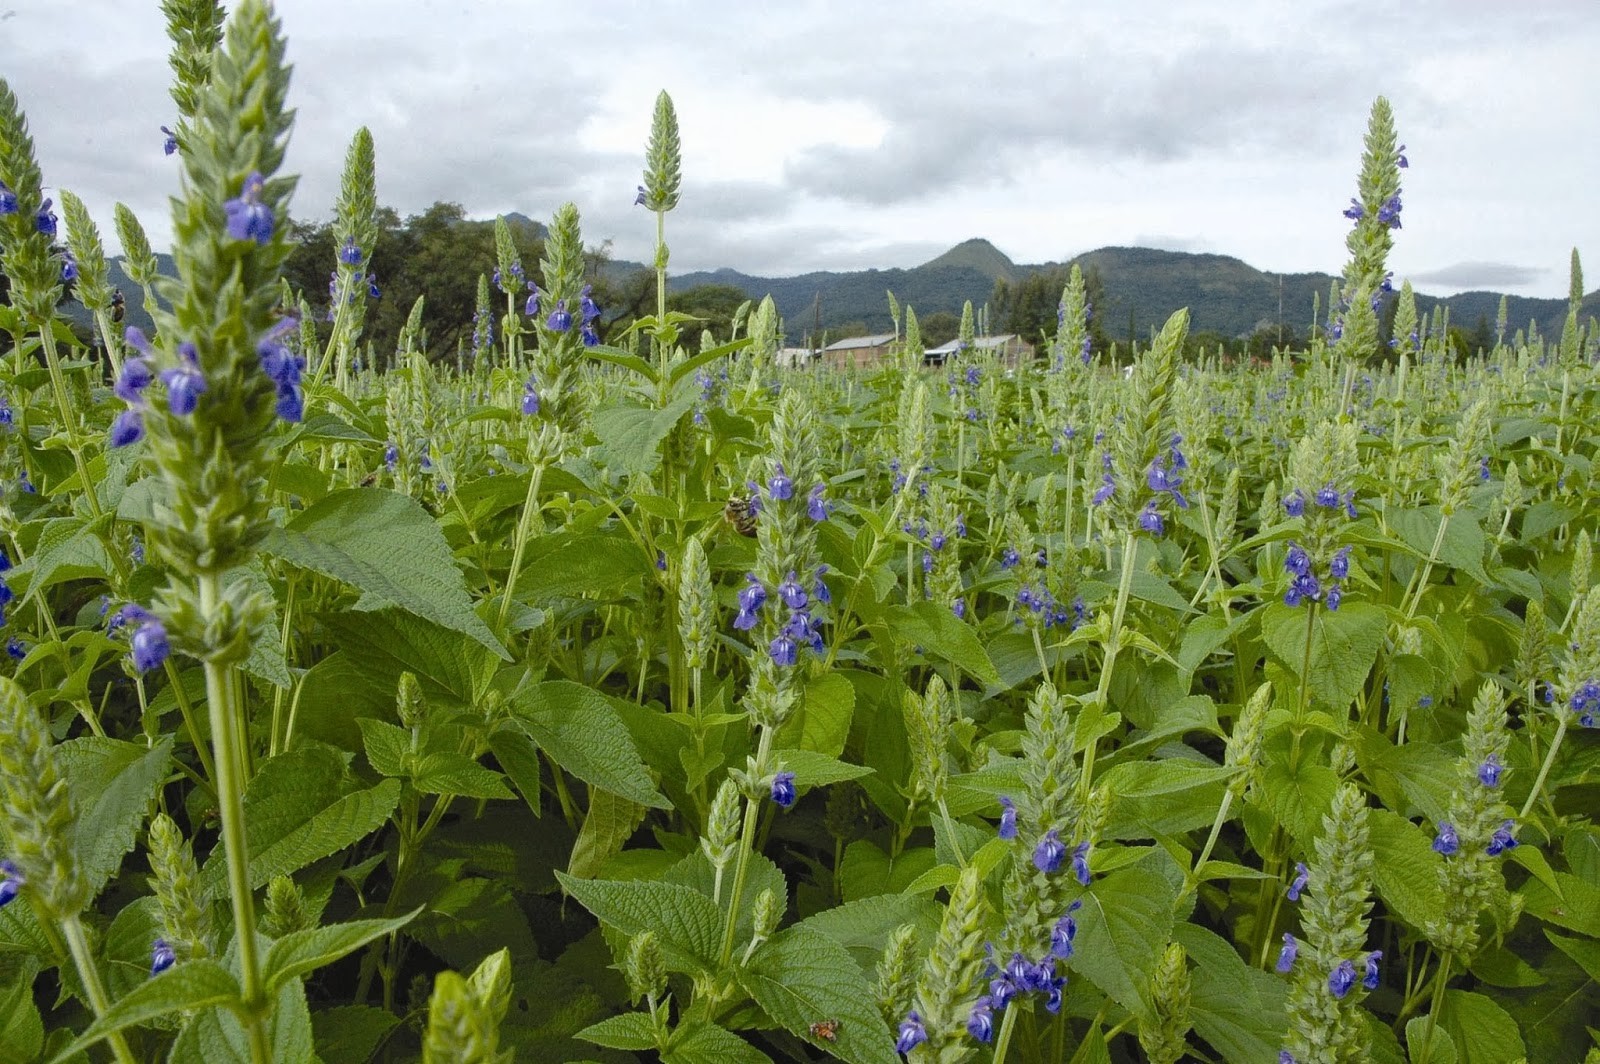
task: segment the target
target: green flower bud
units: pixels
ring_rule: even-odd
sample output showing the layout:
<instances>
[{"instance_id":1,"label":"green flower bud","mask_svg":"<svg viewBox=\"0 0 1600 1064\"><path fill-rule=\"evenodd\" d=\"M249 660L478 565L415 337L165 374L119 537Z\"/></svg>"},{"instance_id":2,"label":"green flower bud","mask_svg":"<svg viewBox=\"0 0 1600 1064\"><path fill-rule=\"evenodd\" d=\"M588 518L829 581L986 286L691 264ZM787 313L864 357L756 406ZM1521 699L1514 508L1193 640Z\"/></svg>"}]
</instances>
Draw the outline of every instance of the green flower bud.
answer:
<instances>
[{"instance_id":1,"label":"green flower bud","mask_svg":"<svg viewBox=\"0 0 1600 1064\"><path fill-rule=\"evenodd\" d=\"M397 685L397 716L404 727L415 730L423 725L427 716L427 706L426 699L416 675L409 671L402 672Z\"/></svg>"},{"instance_id":2,"label":"green flower bud","mask_svg":"<svg viewBox=\"0 0 1600 1064\"><path fill-rule=\"evenodd\" d=\"M953 718L953 709L948 687L936 672L929 681L926 694L920 697L909 691L904 696L903 711L911 752L913 793L936 803L943 800L948 772L946 762Z\"/></svg>"},{"instance_id":3,"label":"green flower bud","mask_svg":"<svg viewBox=\"0 0 1600 1064\"><path fill-rule=\"evenodd\" d=\"M0 825L4 828L6 855L21 871L27 890L50 915L58 919L79 915L89 899L89 886L80 873L74 847L76 819L66 781L56 765L53 744L38 711L30 704L24 691L13 680L0 676Z\"/></svg>"},{"instance_id":4,"label":"green flower bud","mask_svg":"<svg viewBox=\"0 0 1600 1064\"><path fill-rule=\"evenodd\" d=\"M700 537L690 537L685 546L678 584L679 634L683 644L686 664L690 669L704 669L709 664L718 632L715 596L708 562Z\"/></svg>"},{"instance_id":5,"label":"green flower bud","mask_svg":"<svg viewBox=\"0 0 1600 1064\"><path fill-rule=\"evenodd\" d=\"M314 921L307 911L304 897L299 888L289 876L281 875L271 879L267 890L265 912L261 926L263 933L273 938L281 938L289 934L314 927Z\"/></svg>"},{"instance_id":6,"label":"green flower bud","mask_svg":"<svg viewBox=\"0 0 1600 1064\"><path fill-rule=\"evenodd\" d=\"M1259 686L1249 699L1236 722L1225 748L1225 766L1242 770L1229 784L1237 796L1242 796L1246 790L1259 776L1261 744L1265 734L1266 719L1272 704L1273 688L1268 681Z\"/></svg>"},{"instance_id":7,"label":"green flower bud","mask_svg":"<svg viewBox=\"0 0 1600 1064\"><path fill-rule=\"evenodd\" d=\"M984 946L987 903L977 868L969 866L962 873L952 892L938 935L917 985L915 997L916 1007L928 1034L928 1041L917 1049L925 1060L938 1060L945 1047L962 1044L968 1038L965 1028L966 1014L973 988L980 978L986 959Z\"/></svg>"},{"instance_id":8,"label":"green flower bud","mask_svg":"<svg viewBox=\"0 0 1600 1064\"><path fill-rule=\"evenodd\" d=\"M644 182L640 202L651 211L662 212L672 211L678 204L681 181L681 149L678 124L672 100L663 89L657 96L646 156L646 167L643 177ZM665 262L659 262L657 268L665 268Z\"/></svg>"},{"instance_id":9,"label":"green flower bud","mask_svg":"<svg viewBox=\"0 0 1600 1064\"><path fill-rule=\"evenodd\" d=\"M899 927L890 936L877 966L876 1000L885 1022L892 1027L898 1024L912 1008L917 980L920 973L919 954L915 925L907 924Z\"/></svg>"},{"instance_id":10,"label":"green flower bud","mask_svg":"<svg viewBox=\"0 0 1600 1064\"><path fill-rule=\"evenodd\" d=\"M741 806L739 788L731 778L724 778L713 799L709 814L706 832L700 841L702 849L717 871L719 881L722 872L731 861L737 852L739 838Z\"/></svg>"},{"instance_id":11,"label":"green flower bud","mask_svg":"<svg viewBox=\"0 0 1600 1064\"><path fill-rule=\"evenodd\" d=\"M148 833L148 848L153 884L162 914L163 936L180 960L211 956L213 934L209 903L200 885L198 869L190 845L174 821L164 813L158 813L151 822Z\"/></svg>"},{"instance_id":12,"label":"green flower bud","mask_svg":"<svg viewBox=\"0 0 1600 1064\"><path fill-rule=\"evenodd\" d=\"M1151 1015L1139 1018L1138 1040L1151 1064L1177 1064L1188 1051L1187 1036L1190 1026L1190 981L1185 950L1177 943L1170 943L1151 979L1150 996L1153 1005Z\"/></svg>"},{"instance_id":13,"label":"green flower bud","mask_svg":"<svg viewBox=\"0 0 1600 1064\"><path fill-rule=\"evenodd\" d=\"M631 937L622 969L630 992L630 1002L637 1002L640 998L655 1002L665 993L667 986L667 974L658 939L653 931L645 931Z\"/></svg>"}]
</instances>

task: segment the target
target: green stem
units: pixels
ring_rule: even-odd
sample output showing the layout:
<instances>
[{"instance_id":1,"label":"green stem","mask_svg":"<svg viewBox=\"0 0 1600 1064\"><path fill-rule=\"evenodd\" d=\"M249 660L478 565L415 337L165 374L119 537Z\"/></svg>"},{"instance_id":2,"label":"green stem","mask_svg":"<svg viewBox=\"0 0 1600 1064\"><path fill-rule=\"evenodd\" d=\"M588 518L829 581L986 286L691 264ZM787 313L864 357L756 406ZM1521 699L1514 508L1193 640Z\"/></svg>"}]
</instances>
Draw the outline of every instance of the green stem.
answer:
<instances>
[{"instance_id":1,"label":"green stem","mask_svg":"<svg viewBox=\"0 0 1600 1064\"><path fill-rule=\"evenodd\" d=\"M1003 1064L1008 1052L1018 1013L1021 1011L1020 1007L1008 1007L1004 1012L1000 1031L996 1043L992 1064Z\"/></svg>"},{"instance_id":2,"label":"green stem","mask_svg":"<svg viewBox=\"0 0 1600 1064\"><path fill-rule=\"evenodd\" d=\"M1452 960L1451 954L1445 954L1441 960L1440 967L1436 975L1429 1013L1426 1019L1419 1052L1416 1059L1420 1061L1430 1060L1430 1050L1444 993L1447 986Z\"/></svg>"},{"instance_id":3,"label":"green stem","mask_svg":"<svg viewBox=\"0 0 1600 1064\"><path fill-rule=\"evenodd\" d=\"M1099 712L1104 715L1115 664L1121 645L1123 627L1130 594L1137 550L1137 541L1133 531L1124 534L1121 572L1117 594L1113 610L1112 623L1096 694L1096 705ZM1087 801L1090 794L1095 765L1096 749L1098 740L1097 736L1090 739L1083 758L1083 768L1079 783L1079 801Z\"/></svg>"},{"instance_id":4,"label":"green stem","mask_svg":"<svg viewBox=\"0 0 1600 1064\"><path fill-rule=\"evenodd\" d=\"M217 792L230 896L234 917L246 1021L254 1064L269 1064L271 1056L264 1024L272 1006L265 993L256 938L256 917L249 865L242 799L245 787L242 758L241 717L232 667L209 659L204 664L216 773ZM202 573L197 580L201 614L208 624L218 611L221 594L221 579L218 573Z\"/></svg>"},{"instance_id":5,"label":"green stem","mask_svg":"<svg viewBox=\"0 0 1600 1064\"><path fill-rule=\"evenodd\" d=\"M109 1002L97 968L94 962L81 921L76 914L62 919L62 930L75 966L88 996L91 1007L97 1017L102 1016L109 1009ZM119 1064L135 1064L135 1059L121 1033L117 1031L107 1036Z\"/></svg>"},{"instance_id":6,"label":"green stem","mask_svg":"<svg viewBox=\"0 0 1600 1064\"><path fill-rule=\"evenodd\" d=\"M1525 820L1541 794L1565 735L1569 721L1569 716L1564 707L1561 707L1557 731L1534 784L1519 814L1519 820Z\"/></svg>"},{"instance_id":7,"label":"green stem","mask_svg":"<svg viewBox=\"0 0 1600 1064\"><path fill-rule=\"evenodd\" d=\"M528 490L518 522L512 560L498 614L497 629L503 631L506 623L519 575L527 540L530 533L533 516L537 513L537 499L544 467L543 461L533 464Z\"/></svg>"},{"instance_id":8,"label":"green stem","mask_svg":"<svg viewBox=\"0 0 1600 1064\"><path fill-rule=\"evenodd\" d=\"M1429 554L1420 572L1418 580L1408 597L1410 605L1402 613L1407 623L1412 619L1420 603L1421 598L1431 576L1431 571L1437 561L1442 546L1449 520L1449 516L1441 512L1441 520Z\"/></svg>"},{"instance_id":9,"label":"green stem","mask_svg":"<svg viewBox=\"0 0 1600 1064\"><path fill-rule=\"evenodd\" d=\"M1304 720L1309 707L1309 676L1312 654L1315 614L1318 603L1312 602L1307 607L1306 635L1304 643L1298 700L1292 732L1292 742L1290 756L1290 767L1295 770L1298 766L1301 741L1305 731Z\"/></svg>"},{"instance_id":10,"label":"green stem","mask_svg":"<svg viewBox=\"0 0 1600 1064\"><path fill-rule=\"evenodd\" d=\"M78 428L78 419L73 416L66 390L65 379L61 369L54 336L48 322L40 325L40 336L54 396L63 428L68 434L69 448L81 486L92 517L98 520L103 514L97 497L94 481L90 478L80 443Z\"/></svg>"},{"instance_id":11,"label":"green stem","mask_svg":"<svg viewBox=\"0 0 1600 1064\"><path fill-rule=\"evenodd\" d=\"M1180 899L1198 886L1199 878L1203 865L1207 862L1220 834L1220 830L1225 822L1235 795L1233 788L1229 787L1225 792L1206 842L1196 860L1192 871L1188 877L1183 891L1180 895Z\"/></svg>"}]
</instances>

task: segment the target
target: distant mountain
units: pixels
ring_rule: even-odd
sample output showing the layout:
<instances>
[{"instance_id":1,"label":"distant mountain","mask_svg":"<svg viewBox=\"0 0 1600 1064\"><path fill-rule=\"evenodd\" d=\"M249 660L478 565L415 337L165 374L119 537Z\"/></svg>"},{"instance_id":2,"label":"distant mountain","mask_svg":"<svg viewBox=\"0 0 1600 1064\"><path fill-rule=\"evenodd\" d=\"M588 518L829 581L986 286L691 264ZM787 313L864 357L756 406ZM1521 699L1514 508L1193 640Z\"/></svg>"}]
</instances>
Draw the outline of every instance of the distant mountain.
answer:
<instances>
[{"instance_id":1,"label":"distant mountain","mask_svg":"<svg viewBox=\"0 0 1600 1064\"><path fill-rule=\"evenodd\" d=\"M999 280L1017 281L1028 272L1027 267L1020 268L990 242L981 238L972 238L961 243L919 267L919 269L942 268L973 269L994 281Z\"/></svg>"}]
</instances>

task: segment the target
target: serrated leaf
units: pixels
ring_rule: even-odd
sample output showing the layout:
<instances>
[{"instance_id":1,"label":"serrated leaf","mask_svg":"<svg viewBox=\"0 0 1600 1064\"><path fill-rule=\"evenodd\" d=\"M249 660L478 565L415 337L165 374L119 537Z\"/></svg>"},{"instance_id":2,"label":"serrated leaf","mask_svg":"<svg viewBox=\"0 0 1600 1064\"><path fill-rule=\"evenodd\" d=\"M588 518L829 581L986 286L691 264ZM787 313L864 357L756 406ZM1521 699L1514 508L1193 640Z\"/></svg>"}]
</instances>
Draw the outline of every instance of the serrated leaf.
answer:
<instances>
[{"instance_id":1,"label":"serrated leaf","mask_svg":"<svg viewBox=\"0 0 1600 1064\"><path fill-rule=\"evenodd\" d=\"M238 1017L231 1011L213 1009L196 1016L180 1034L174 1045L170 1059L174 1061L203 1061L207 1064L255 1064L248 1035ZM278 990L267 1026L267 1036L273 1064L314 1064L312 1026L303 988L299 980L290 980Z\"/></svg>"},{"instance_id":2,"label":"serrated leaf","mask_svg":"<svg viewBox=\"0 0 1600 1064\"><path fill-rule=\"evenodd\" d=\"M51 1064L61 1064L114 1032L183 1010L194 1011L242 1003L241 992L236 978L216 960L202 959L181 963L141 984L113 1004L79 1036L53 1058Z\"/></svg>"},{"instance_id":3,"label":"serrated leaf","mask_svg":"<svg viewBox=\"0 0 1600 1064\"><path fill-rule=\"evenodd\" d=\"M429 700L474 708L487 692L499 663L493 653L466 635L398 609L387 609L371 613L345 613L324 617L324 622L349 663L370 683L392 697L402 672L413 672Z\"/></svg>"},{"instance_id":4,"label":"serrated leaf","mask_svg":"<svg viewBox=\"0 0 1600 1064\"><path fill-rule=\"evenodd\" d=\"M712 900L691 887L669 883L642 881L581 880L562 872L555 873L563 889L601 921L630 936L646 930L654 931L659 938L665 963L673 970L702 974L716 969L724 924L722 912Z\"/></svg>"},{"instance_id":5,"label":"serrated leaf","mask_svg":"<svg viewBox=\"0 0 1600 1064\"><path fill-rule=\"evenodd\" d=\"M746 1042L736 1034L717 1025L700 1023L678 1028L672 1043L662 1059L665 1064L770 1064L771 1058Z\"/></svg>"},{"instance_id":6,"label":"serrated leaf","mask_svg":"<svg viewBox=\"0 0 1600 1064\"><path fill-rule=\"evenodd\" d=\"M550 756L554 762L585 783L651 808L670 809L670 803L658 792L625 724L604 696L589 687L567 681L550 681L530 688L510 703L517 722L526 730L527 736Z\"/></svg>"},{"instance_id":7,"label":"serrated leaf","mask_svg":"<svg viewBox=\"0 0 1600 1064\"><path fill-rule=\"evenodd\" d=\"M76 579L106 579L111 573L111 561L100 538L110 523L110 515L104 515L97 522L75 517L54 518L46 523L29 558L15 567L14 574L7 578L27 587L22 598L24 605L53 584Z\"/></svg>"},{"instance_id":8,"label":"serrated leaf","mask_svg":"<svg viewBox=\"0 0 1600 1064\"><path fill-rule=\"evenodd\" d=\"M651 564L636 543L622 532L611 530L587 530L580 533L551 536L548 543L534 541L529 547L517 590L518 599L539 603L552 599L586 594L603 595L651 573Z\"/></svg>"},{"instance_id":9,"label":"serrated leaf","mask_svg":"<svg viewBox=\"0 0 1600 1064\"><path fill-rule=\"evenodd\" d=\"M775 755L783 769L794 773L796 786L805 788L816 787L859 778L873 773L873 768L845 763L834 757L813 750L778 750Z\"/></svg>"},{"instance_id":10,"label":"serrated leaf","mask_svg":"<svg viewBox=\"0 0 1600 1064\"><path fill-rule=\"evenodd\" d=\"M1136 1016L1150 1015L1149 981L1172 934L1177 887L1158 865L1163 862L1170 866L1171 858L1162 853L1096 881L1084 895L1079 917L1080 937L1072 967Z\"/></svg>"},{"instance_id":11,"label":"serrated leaf","mask_svg":"<svg viewBox=\"0 0 1600 1064\"><path fill-rule=\"evenodd\" d=\"M1376 659L1388 624L1386 612L1374 605L1358 602L1346 604L1336 612L1318 608L1313 616L1310 653L1309 687L1312 698L1343 713L1361 690ZM1298 679L1306 662L1306 626L1309 613L1305 607L1289 607L1275 601L1262 608L1261 630L1264 641L1280 663Z\"/></svg>"},{"instance_id":12,"label":"serrated leaf","mask_svg":"<svg viewBox=\"0 0 1600 1064\"><path fill-rule=\"evenodd\" d=\"M357 723L361 730L364 751L370 764L381 775L391 777L405 777L409 775L405 762L406 757L411 749L411 733L405 729L387 722L368 718L358 718Z\"/></svg>"},{"instance_id":13,"label":"serrated leaf","mask_svg":"<svg viewBox=\"0 0 1600 1064\"><path fill-rule=\"evenodd\" d=\"M649 1014L640 1012L631 1012L610 1017L577 1032L573 1037L608 1048L620 1050L646 1050L655 1048L655 1030Z\"/></svg>"},{"instance_id":14,"label":"serrated leaf","mask_svg":"<svg viewBox=\"0 0 1600 1064\"><path fill-rule=\"evenodd\" d=\"M263 966L262 978L270 994L287 980L298 978L334 961L368 942L402 927L418 915L419 909L399 917L352 921L293 932L274 942L270 948Z\"/></svg>"},{"instance_id":15,"label":"serrated leaf","mask_svg":"<svg viewBox=\"0 0 1600 1064\"><path fill-rule=\"evenodd\" d=\"M1228 1061L1271 1061L1283 1043L1286 1031L1285 1003L1288 989L1285 980L1247 965L1230 944L1214 933L1191 923L1179 923L1174 930L1174 936L1195 963L1191 976L1190 1016L1196 1031Z\"/></svg>"},{"instance_id":16,"label":"serrated leaf","mask_svg":"<svg viewBox=\"0 0 1600 1064\"><path fill-rule=\"evenodd\" d=\"M540 817L542 799L541 770L536 746L526 733L513 727L497 729L489 738L489 749L535 817Z\"/></svg>"},{"instance_id":17,"label":"serrated leaf","mask_svg":"<svg viewBox=\"0 0 1600 1064\"><path fill-rule=\"evenodd\" d=\"M34 977L37 971L37 963L29 959L18 965L12 979L0 986L0 1060L33 1061L41 1053L44 1045L44 1030L42 1020L32 992Z\"/></svg>"},{"instance_id":18,"label":"serrated leaf","mask_svg":"<svg viewBox=\"0 0 1600 1064\"><path fill-rule=\"evenodd\" d=\"M1408 1021L1405 1030L1409 1064L1458 1064L1459 1057L1452 1036L1440 1026L1435 1025L1426 1051L1422 1046L1430 1021L1427 1017L1419 1016Z\"/></svg>"},{"instance_id":19,"label":"serrated leaf","mask_svg":"<svg viewBox=\"0 0 1600 1064\"><path fill-rule=\"evenodd\" d=\"M74 837L80 869L96 895L118 870L124 856L134 848L137 834L168 771L173 741L169 735L152 747L100 737L84 737L59 744L55 753L71 793L78 799L78 813Z\"/></svg>"},{"instance_id":20,"label":"serrated leaf","mask_svg":"<svg viewBox=\"0 0 1600 1064\"><path fill-rule=\"evenodd\" d=\"M1438 1022L1452 1036L1461 1064L1506 1064L1526 1057L1526 1048L1516 1022L1499 1004L1482 994L1452 989L1445 993Z\"/></svg>"},{"instance_id":21,"label":"serrated leaf","mask_svg":"<svg viewBox=\"0 0 1600 1064\"><path fill-rule=\"evenodd\" d=\"M889 1032L877 1010L873 991L861 970L843 945L810 928L792 927L781 932L759 948L738 974L739 982L768 1015L792 1034L848 1064L895 1064L899 1062ZM828 1020L838 1020L836 1041L826 1042L811 1033L811 1024Z\"/></svg>"},{"instance_id":22,"label":"serrated leaf","mask_svg":"<svg viewBox=\"0 0 1600 1064\"><path fill-rule=\"evenodd\" d=\"M381 1041L401 1021L391 1013L383 1009L366 1006L344 1006L316 1011L311 1015L316 1055L325 1064L366 1064Z\"/></svg>"},{"instance_id":23,"label":"serrated leaf","mask_svg":"<svg viewBox=\"0 0 1600 1064\"><path fill-rule=\"evenodd\" d=\"M570 875L585 879L596 877L610 858L621 851L624 845L643 821L646 811L645 807L604 790L591 791L589 806L571 853L568 869Z\"/></svg>"},{"instance_id":24,"label":"serrated leaf","mask_svg":"<svg viewBox=\"0 0 1600 1064\"><path fill-rule=\"evenodd\" d=\"M778 748L799 748L838 757L843 753L854 715L856 698L854 686L847 677L837 672L828 672L815 677L807 684L799 706L780 731L777 743Z\"/></svg>"},{"instance_id":25,"label":"serrated leaf","mask_svg":"<svg viewBox=\"0 0 1600 1064\"><path fill-rule=\"evenodd\" d=\"M514 797L500 774L491 770L464 754L451 751L437 751L424 756L418 764L413 784L422 793L484 799L509 799Z\"/></svg>"},{"instance_id":26,"label":"serrated leaf","mask_svg":"<svg viewBox=\"0 0 1600 1064\"><path fill-rule=\"evenodd\" d=\"M1380 897L1393 912L1419 933L1445 916L1445 899L1439 877L1441 858L1432 850L1430 837L1418 826L1387 809L1372 809L1368 819L1371 848L1375 858L1373 867L1374 885Z\"/></svg>"},{"instance_id":27,"label":"serrated leaf","mask_svg":"<svg viewBox=\"0 0 1600 1064\"><path fill-rule=\"evenodd\" d=\"M896 638L921 647L926 654L949 662L987 686L1000 686L1003 682L973 628L956 616L948 606L932 602L919 602L909 606L895 606L885 610L885 616Z\"/></svg>"},{"instance_id":28,"label":"serrated leaf","mask_svg":"<svg viewBox=\"0 0 1600 1064\"><path fill-rule=\"evenodd\" d=\"M890 934L904 924L915 924L930 936L936 932L942 913L941 907L931 899L907 893L878 895L854 900L819 912L794 925L815 931L848 948L863 948L881 951Z\"/></svg>"},{"instance_id":29,"label":"serrated leaf","mask_svg":"<svg viewBox=\"0 0 1600 1064\"><path fill-rule=\"evenodd\" d=\"M662 408L646 407L630 401L596 410L591 417L590 426L600 441L600 459L607 468L635 475L650 474L660 463L660 445L685 414L695 405L699 391L685 389Z\"/></svg>"},{"instance_id":30,"label":"serrated leaf","mask_svg":"<svg viewBox=\"0 0 1600 1064\"><path fill-rule=\"evenodd\" d=\"M382 489L358 488L333 493L299 513L286 527L272 530L260 545L261 552L350 585L451 630L465 634L504 658L509 656L474 610L465 582L441 530L422 505L410 497Z\"/></svg>"}]
</instances>

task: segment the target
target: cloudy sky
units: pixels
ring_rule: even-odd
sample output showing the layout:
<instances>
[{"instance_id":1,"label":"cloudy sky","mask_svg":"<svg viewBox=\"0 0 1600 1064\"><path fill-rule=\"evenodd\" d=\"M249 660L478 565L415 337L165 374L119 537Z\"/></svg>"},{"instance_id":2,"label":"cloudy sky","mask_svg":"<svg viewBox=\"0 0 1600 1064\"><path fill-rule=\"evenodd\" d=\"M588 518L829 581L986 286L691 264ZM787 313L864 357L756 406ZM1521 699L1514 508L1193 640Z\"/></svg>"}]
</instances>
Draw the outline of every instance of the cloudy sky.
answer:
<instances>
[{"instance_id":1,"label":"cloudy sky","mask_svg":"<svg viewBox=\"0 0 1600 1064\"><path fill-rule=\"evenodd\" d=\"M327 218L349 137L364 123L376 137L379 201L406 214L452 199L477 218L516 210L540 219L569 199L581 208L586 241L612 240L618 258L649 259L652 218L632 205L656 91L666 87L678 107L685 161L682 207L667 219L674 271L728 266L754 274L915 266L967 237L985 236L1017 262L1056 261L1107 244L1228 253L1268 271L1339 270L1368 108L1379 93L1390 97L1407 151L1403 224L1390 265L1427 293L1488 287L1533 296L1565 295L1569 249L1577 245L1600 278L1599 144L1586 120L1600 94L1600 5L1591 0L1431 0L1400 4L1250 0L1178 4L1143 0L976 3L971 0L595 1L281 0L298 119L286 167L304 176L292 208L299 218ZM164 27L156 0L0 0L0 70L27 110L47 185L72 189L90 204L113 251L112 204L132 206L159 248L170 242L167 197L177 189L177 164L162 155L159 127L172 121Z\"/></svg>"}]
</instances>

